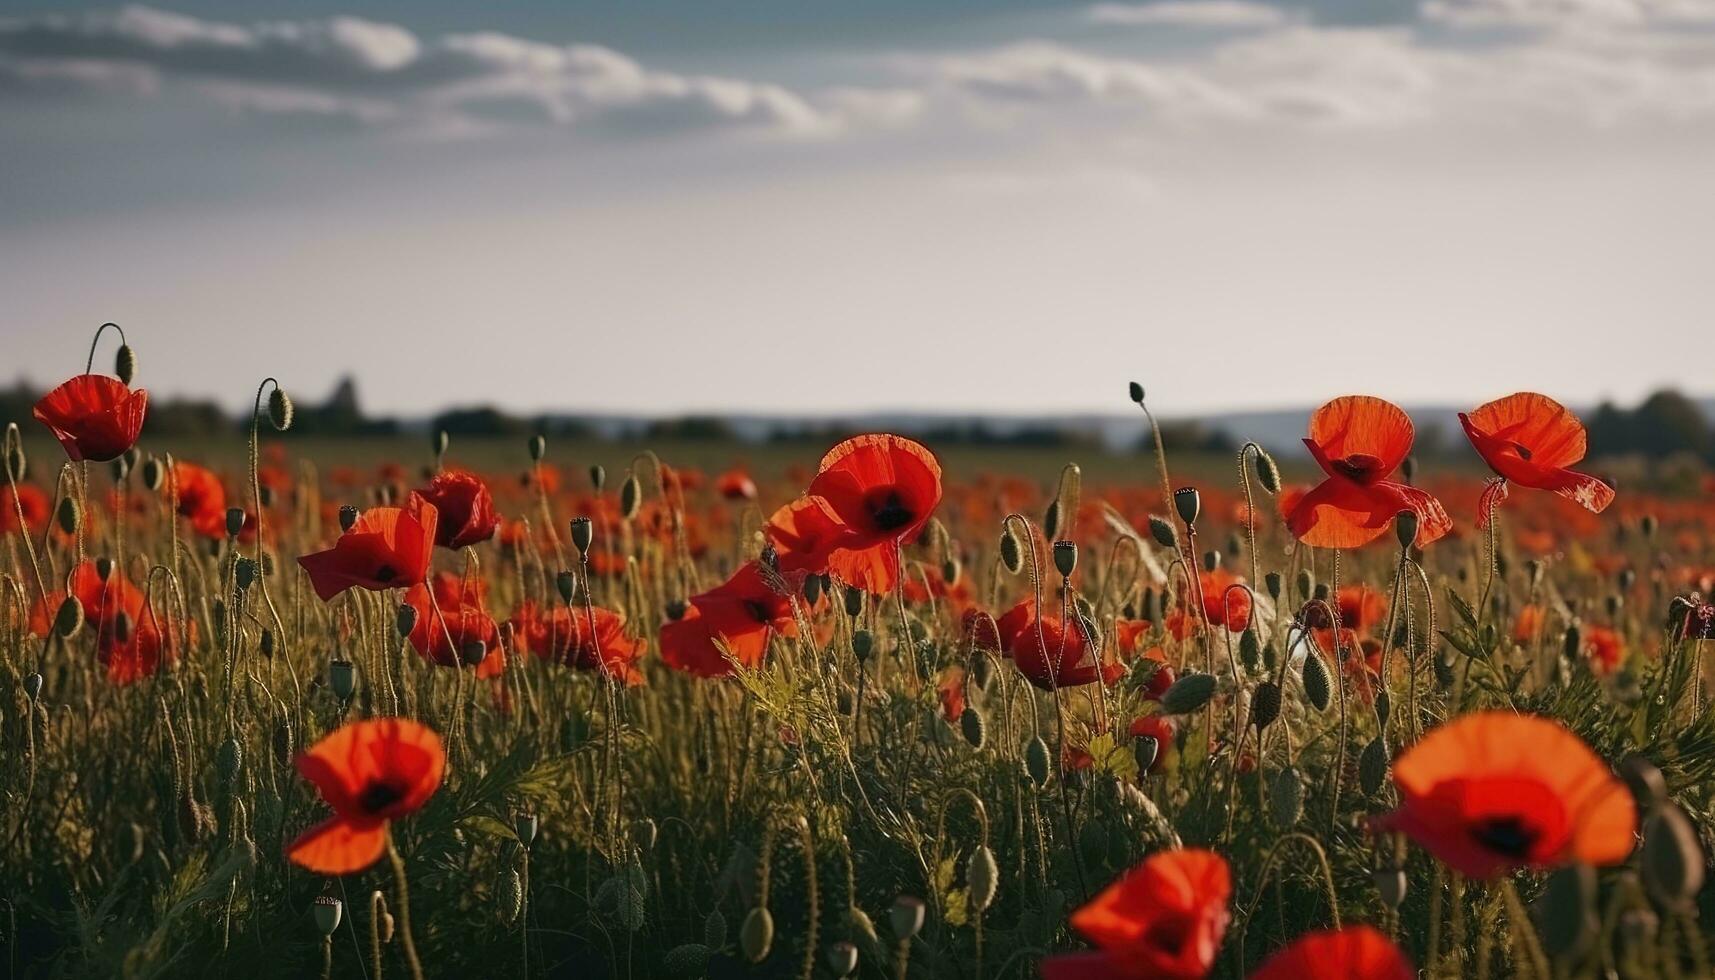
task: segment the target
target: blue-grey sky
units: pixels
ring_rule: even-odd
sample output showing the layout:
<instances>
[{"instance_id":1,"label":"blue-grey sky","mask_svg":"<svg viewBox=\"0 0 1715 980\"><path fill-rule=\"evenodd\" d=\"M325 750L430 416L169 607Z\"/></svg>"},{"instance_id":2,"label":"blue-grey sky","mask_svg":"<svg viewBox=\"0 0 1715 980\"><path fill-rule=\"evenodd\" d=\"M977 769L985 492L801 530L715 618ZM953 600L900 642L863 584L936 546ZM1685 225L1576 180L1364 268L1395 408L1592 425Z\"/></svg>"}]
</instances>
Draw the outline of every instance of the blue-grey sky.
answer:
<instances>
[{"instance_id":1,"label":"blue-grey sky","mask_svg":"<svg viewBox=\"0 0 1715 980\"><path fill-rule=\"evenodd\" d=\"M1664 383L1707 392L1704 345L1715 300L1715 0L1168 0L1085 3L788 0L468 3L341 0L105 7L11 0L0 17L0 373L52 381L80 367L89 330L107 318L123 323L142 359L140 384L237 403L267 373L308 399L354 371L372 409L410 413L485 400L518 410L839 412L887 408L1030 412L1115 411L1134 376L1170 414L1309 403L1350 390L1445 404L1534 387L1572 402L1635 397Z\"/></svg>"}]
</instances>

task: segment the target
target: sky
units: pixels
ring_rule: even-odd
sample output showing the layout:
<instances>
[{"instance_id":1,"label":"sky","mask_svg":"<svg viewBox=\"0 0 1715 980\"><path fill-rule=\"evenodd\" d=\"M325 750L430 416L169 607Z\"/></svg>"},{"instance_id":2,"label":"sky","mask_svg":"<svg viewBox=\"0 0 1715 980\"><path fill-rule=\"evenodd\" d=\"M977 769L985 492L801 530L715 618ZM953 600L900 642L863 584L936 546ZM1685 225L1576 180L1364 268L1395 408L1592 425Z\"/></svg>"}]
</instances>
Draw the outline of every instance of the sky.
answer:
<instances>
[{"instance_id":1,"label":"sky","mask_svg":"<svg viewBox=\"0 0 1715 980\"><path fill-rule=\"evenodd\" d=\"M1156 410L1172 415L1306 405L1348 392L1454 405L1534 388L1571 403L1635 399L1664 384L1709 394L1704 346L1715 304L1715 0L1156 0L1152 2L567 0L295 0L110 7L9 0L0 16L0 377L51 383L81 369L94 326L120 322L140 357L139 385L239 405L266 375L311 402L352 372L371 411L420 415L450 404L492 403L517 411L841 413L893 409L1014 414L1126 411L1125 382L1142 381Z\"/></svg>"}]
</instances>

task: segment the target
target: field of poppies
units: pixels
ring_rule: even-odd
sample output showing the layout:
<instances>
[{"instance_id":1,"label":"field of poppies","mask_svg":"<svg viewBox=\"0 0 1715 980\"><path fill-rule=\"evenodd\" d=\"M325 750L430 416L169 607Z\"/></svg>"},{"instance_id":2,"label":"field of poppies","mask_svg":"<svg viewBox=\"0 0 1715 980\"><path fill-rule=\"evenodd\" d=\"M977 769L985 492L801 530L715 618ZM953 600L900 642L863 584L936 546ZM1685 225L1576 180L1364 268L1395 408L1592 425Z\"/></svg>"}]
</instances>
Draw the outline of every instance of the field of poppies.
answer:
<instances>
[{"instance_id":1,"label":"field of poppies","mask_svg":"<svg viewBox=\"0 0 1715 980\"><path fill-rule=\"evenodd\" d=\"M944 472L934 447L890 433L861 433L780 467L679 466L639 445L605 469L536 436L500 463L473 464L443 435L352 466L288 442L294 407L272 378L258 386L248 444L196 455L143 434L148 407L129 345L99 374L101 331L88 364L5 430L0 539L0 968L16 977L890 977L1203 978L1711 977L1705 881L1715 782L1715 721L1711 717L1715 500L1641 479L1616 493L1572 414L1542 393L1508 394L1459 416L1469 455L1462 466L1418 465L1407 413L1374 394L1335 396L1305 420L1308 456L1285 468L1254 442L1222 461L1146 453L1089 478L1072 459L1049 481L991 466ZM1155 406L1134 383L1129 397L1153 429Z\"/></svg>"}]
</instances>

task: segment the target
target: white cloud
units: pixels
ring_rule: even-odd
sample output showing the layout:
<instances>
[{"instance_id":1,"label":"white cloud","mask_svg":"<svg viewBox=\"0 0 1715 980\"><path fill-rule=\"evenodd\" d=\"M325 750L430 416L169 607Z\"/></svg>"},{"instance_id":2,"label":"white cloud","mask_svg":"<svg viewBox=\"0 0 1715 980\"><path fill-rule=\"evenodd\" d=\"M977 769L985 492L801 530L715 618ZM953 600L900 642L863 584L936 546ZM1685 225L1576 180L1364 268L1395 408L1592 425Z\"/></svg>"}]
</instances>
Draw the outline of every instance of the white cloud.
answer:
<instances>
[{"instance_id":1,"label":"white cloud","mask_svg":"<svg viewBox=\"0 0 1715 980\"><path fill-rule=\"evenodd\" d=\"M1560 29L1597 25L1618 26L1715 24L1715 0L1425 0L1421 9L1426 20L1466 27L1515 26Z\"/></svg>"},{"instance_id":2,"label":"white cloud","mask_svg":"<svg viewBox=\"0 0 1715 980\"><path fill-rule=\"evenodd\" d=\"M1291 22L1295 16L1283 8L1241 0L1161 0L1161 2L1138 4L1116 3L1102 3L1089 8L1087 15L1090 20L1101 24L1151 26L1164 25L1206 28L1256 28L1280 26Z\"/></svg>"}]
</instances>

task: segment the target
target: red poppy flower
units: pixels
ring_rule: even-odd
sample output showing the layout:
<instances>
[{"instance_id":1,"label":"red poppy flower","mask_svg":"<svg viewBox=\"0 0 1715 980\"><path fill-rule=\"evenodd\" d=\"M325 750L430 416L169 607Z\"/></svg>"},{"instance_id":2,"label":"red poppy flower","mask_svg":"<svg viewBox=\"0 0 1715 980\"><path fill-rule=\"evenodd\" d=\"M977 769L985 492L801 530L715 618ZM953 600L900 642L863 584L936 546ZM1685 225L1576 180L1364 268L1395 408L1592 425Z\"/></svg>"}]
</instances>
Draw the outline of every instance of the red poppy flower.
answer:
<instances>
[{"instance_id":1,"label":"red poppy flower","mask_svg":"<svg viewBox=\"0 0 1715 980\"><path fill-rule=\"evenodd\" d=\"M1469 413L1460 413L1459 418L1470 443L1500 479L1485 490L1479 505L1479 526L1486 526L1493 508L1506 498L1508 483L1550 491L1574 501L1592 512L1602 512L1614 499L1614 489L1597 478L1566 469L1585 457L1587 433L1579 420L1562 405L1539 393L1521 392L1488 403Z\"/></svg>"},{"instance_id":2,"label":"red poppy flower","mask_svg":"<svg viewBox=\"0 0 1715 980\"><path fill-rule=\"evenodd\" d=\"M177 513L187 518L193 529L199 534L210 538L219 539L226 537L226 514L228 507L225 488L218 477L205 467L182 461L174 461L172 475L177 497Z\"/></svg>"},{"instance_id":3,"label":"red poppy flower","mask_svg":"<svg viewBox=\"0 0 1715 980\"><path fill-rule=\"evenodd\" d=\"M1251 976L1251 980L1413 980L1416 974L1411 962L1385 935L1369 925L1354 925L1340 929L1306 934L1268 958Z\"/></svg>"},{"instance_id":4,"label":"red poppy flower","mask_svg":"<svg viewBox=\"0 0 1715 980\"><path fill-rule=\"evenodd\" d=\"M757 496L757 488L753 480L741 469L734 468L723 473L716 479L716 490L724 498L732 501L755 500Z\"/></svg>"},{"instance_id":5,"label":"red poppy flower","mask_svg":"<svg viewBox=\"0 0 1715 980\"><path fill-rule=\"evenodd\" d=\"M891 434L868 434L845 440L827 453L809 487L808 496L820 498L845 531L846 540L838 546L851 556L830 556L830 569L848 583L878 593L892 590L898 575L898 544L913 539L927 522L942 496L940 466L931 452L917 442Z\"/></svg>"},{"instance_id":6,"label":"red poppy flower","mask_svg":"<svg viewBox=\"0 0 1715 980\"><path fill-rule=\"evenodd\" d=\"M352 586L378 591L421 584L426 578L435 538L438 514L434 506L413 491L403 508L379 507L364 511L331 549L299 557L299 563L309 575L315 591L325 603Z\"/></svg>"},{"instance_id":7,"label":"red poppy flower","mask_svg":"<svg viewBox=\"0 0 1715 980\"><path fill-rule=\"evenodd\" d=\"M1248 627L1252 609L1251 593L1248 589L1235 587L1243 585L1244 579L1218 567L1213 571L1199 572L1197 589L1201 596L1202 614L1211 625L1224 625L1229 632L1241 632ZM1191 635L1197 624L1194 617L1179 613L1169 613L1167 627L1179 640ZM1193 608L1196 597L1184 595L1187 585L1180 586L1182 603Z\"/></svg>"},{"instance_id":8,"label":"red poppy flower","mask_svg":"<svg viewBox=\"0 0 1715 980\"><path fill-rule=\"evenodd\" d=\"M184 643L194 644L197 640L197 626L194 620L184 621L184 632L181 638L178 626L144 609L130 628L122 630L108 630L98 642L97 657L111 683L125 685L143 679L175 664L179 658Z\"/></svg>"},{"instance_id":9,"label":"red poppy flower","mask_svg":"<svg viewBox=\"0 0 1715 980\"><path fill-rule=\"evenodd\" d=\"M34 407L34 417L52 431L71 460L109 461L132 449L140 433L146 413L147 390L132 391L118 379L100 375L85 374L73 377L41 398Z\"/></svg>"},{"instance_id":10,"label":"red poppy flower","mask_svg":"<svg viewBox=\"0 0 1715 980\"><path fill-rule=\"evenodd\" d=\"M1520 608L1516 617L1512 633L1513 640L1521 645L1534 642L1540 633L1544 619L1544 611L1542 607L1532 604Z\"/></svg>"},{"instance_id":11,"label":"red poppy flower","mask_svg":"<svg viewBox=\"0 0 1715 980\"><path fill-rule=\"evenodd\" d=\"M663 625L660 635L662 658L670 667L708 678L731 675L733 666L727 655L749 669L759 666L765 657L770 634L796 636L797 630L790 598L773 590L757 563L753 561L741 567L726 583L691 598L686 614L680 619Z\"/></svg>"},{"instance_id":12,"label":"red poppy flower","mask_svg":"<svg viewBox=\"0 0 1715 980\"><path fill-rule=\"evenodd\" d=\"M579 608L560 606L545 610L526 599L513 618L515 634L527 650L545 661L588 671L599 671L628 685L642 684L644 679L636 665L646 647L643 642L626 635L623 615L601 607Z\"/></svg>"},{"instance_id":13,"label":"red poppy flower","mask_svg":"<svg viewBox=\"0 0 1715 980\"><path fill-rule=\"evenodd\" d=\"M1585 652L1591 667L1598 675L1605 676L1611 675L1624 661L1626 654L1624 644L1619 634L1611 628L1600 626L1590 626L1583 630Z\"/></svg>"},{"instance_id":14,"label":"red poppy flower","mask_svg":"<svg viewBox=\"0 0 1715 980\"><path fill-rule=\"evenodd\" d=\"M50 516L50 506L45 493L34 485L26 483L18 484L15 496L10 485L0 479L0 534L24 529L37 530L44 526ZM23 529L19 524L19 511L23 516Z\"/></svg>"},{"instance_id":15,"label":"red poppy flower","mask_svg":"<svg viewBox=\"0 0 1715 980\"><path fill-rule=\"evenodd\" d=\"M340 875L360 871L379 859L386 847L388 822L419 810L441 785L445 767L445 754L439 736L426 726L405 719L387 718L352 722L334 731L296 758L296 767L333 809L333 817L301 834L286 850L290 861L319 874Z\"/></svg>"},{"instance_id":16,"label":"red poppy flower","mask_svg":"<svg viewBox=\"0 0 1715 980\"><path fill-rule=\"evenodd\" d=\"M445 470L435 476L427 487L417 492L436 509L438 515L434 541L439 546L455 550L487 540L493 536L500 522L489 488L474 474L457 470Z\"/></svg>"},{"instance_id":17,"label":"red poppy flower","mask_svg":"<svg viewBox=\"0 0 1715 980\"><path fill-rule=\"evenodd\" d=\"M1622 861L1631 853L1637 816L1631 795L1600 759L1576 736L1550 719L1498 711L1465 714L1434 730L1398 758L1392 774L1403 801L1398 809L1377 821L1378 828L1405 833L1453 869L1475 880L1523 867L1550 867L1572 861L1604 866Z\"/></svg>"},{"instance_id":18,"label":"red poppy flower","mask_svg":"<svg viewBox=\"0 0 1715 980\"><path fill-rule=\"evenodd\" d=\"M1019 630L1013 638L1010 649L1013 661L1023 675L1036 687L1046 690L1087 685L1099 681L1108 684L1115 682L1124 672L1123 666L1111 658L1099 662L1094 643L1086 635L1083 627L1075 624L1066 629L1058 618L1042 617Z\"/></svg>"},{"instance_id":19,"label":"red poppy flower","mask_svg":"<svg viewBox=\"0 0 1715 980\"><path fill-rule=\"evenodd\" d=\"M1156 980L1200 980L1211 971L1230 918L1231 879L1227 862L1219 855L1203 849L1174 849L1153 854L1073 914L1069 924L1097 947L1096 951L1048 957L1040 964L1043 980L1104 980L1108 978L1152 978Z\"/></svg>"},{"instance_id":20,"label":"red poppy flower","mask_svg":"<svg viewBox=\"0 0 1715 980\"><path fill-rule=\"evenodd\" d=\"M1401 408L1370 396L1345 396L1323 405L1311 417L1309 438L1303 441L1328 478L1308 492L1283 496L1282 506L1288 526L1297 538L1312 547L1355 548L1382 537L1400 511L1412 511L1419 521L1415 544L1421 548L1445 535L1453 525L1438 501L1425 491L1386 479L1408 456L1414 437L1413 425Z\"/></svg>"},{"instance_id":21,"label":"red poppy flower","mask_svg":"<svg viewBox=\"0 0 1715 980\"><path fill-rule=\"evenodd\" d=\"M949 723L958 721L967 707L964 685L966 674L965 668L956 665L947 667L941 672L937 685L937 693L944 719Z\"/></svg>"},{"instance_id":22,"label":"red poppy flower","mask_svg":"<svg viewBox=\"0 0 1715 980\"><path fill-rule=\"evenodd\" d=\"M408 639L420 656L444 667L470 667L463 659L466 649L480 642L484 651L483 659L475 665L475 677L484 679L497 676L505 670L505 655L500 645L496 621L483 609L481 589L464 587L461 577L443 571L434 577L432 597L429 584L418 584L407 591L404 601L416 611L416 619Z\"/></svg>"}]
</instances>

